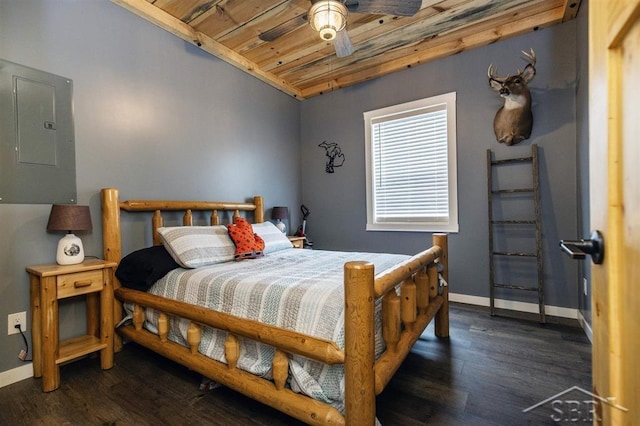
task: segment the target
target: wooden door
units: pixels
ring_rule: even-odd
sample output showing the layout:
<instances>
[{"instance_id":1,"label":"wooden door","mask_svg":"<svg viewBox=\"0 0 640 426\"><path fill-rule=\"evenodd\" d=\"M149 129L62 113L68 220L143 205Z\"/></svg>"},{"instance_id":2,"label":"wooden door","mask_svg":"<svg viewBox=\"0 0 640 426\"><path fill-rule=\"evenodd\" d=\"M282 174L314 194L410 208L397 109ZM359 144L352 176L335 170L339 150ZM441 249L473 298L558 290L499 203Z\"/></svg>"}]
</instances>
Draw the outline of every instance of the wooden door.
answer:
<instances>
[{"instance_id":1,"label":"wooden door","mask_svg":"<svg viewBox=\"0 0 640 426\"><path fill-rule=\"evenodd\" d=\"M640 425L640 0L590 0L589 5L589 53L590 203L591 227L603 232L605 243L605 257L602 265L592 265L593 353L593 393L610 400L600 403L597 410L596 423L608 425Z\"/></svg>"}]
</instances>

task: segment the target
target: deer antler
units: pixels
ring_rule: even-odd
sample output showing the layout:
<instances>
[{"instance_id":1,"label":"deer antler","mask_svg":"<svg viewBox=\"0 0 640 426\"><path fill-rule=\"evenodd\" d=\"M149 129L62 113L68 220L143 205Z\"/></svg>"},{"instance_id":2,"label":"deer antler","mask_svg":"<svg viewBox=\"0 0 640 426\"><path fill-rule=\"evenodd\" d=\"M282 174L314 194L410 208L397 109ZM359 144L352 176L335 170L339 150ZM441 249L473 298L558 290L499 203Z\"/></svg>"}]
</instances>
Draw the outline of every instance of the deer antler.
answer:
<instances>
[{"instance_id":1,"label":"deer antler","mask_svg":"<svg viewBox=\"0 0 640 426\"><path fill-rule=\"evenodd\" d=\"M502 82L508 77L503 78L496 75L497 71L497 67L496 67L492 64L490 64L487 71L487 75L490 80L495 80L501 82Z\"/></svg>"},{"instance_id":2,"label":"deer antler","mask_svg":"<svg viewBox=\"0 0 640 426\"><path fill-rule=\"evenodd\" d=\"M526 51L521 51L522 53L526 58L526 60L528 60L531 66L535 66L536 62L536 56L534 51L531 47L530 52L530 53L524 52Z\"/></svg>"}]
</instances>

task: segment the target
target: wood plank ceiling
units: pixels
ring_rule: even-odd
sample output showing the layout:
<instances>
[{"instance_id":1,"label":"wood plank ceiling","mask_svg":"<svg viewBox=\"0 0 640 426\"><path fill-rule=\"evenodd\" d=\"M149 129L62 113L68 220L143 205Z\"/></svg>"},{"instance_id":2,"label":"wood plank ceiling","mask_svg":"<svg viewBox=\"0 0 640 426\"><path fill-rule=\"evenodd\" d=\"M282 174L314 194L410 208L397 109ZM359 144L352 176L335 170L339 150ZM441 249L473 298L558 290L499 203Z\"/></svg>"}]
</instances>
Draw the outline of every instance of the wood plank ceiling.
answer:
<instances>
[{"instance_id":1,"label":"wood plank ceiling","mask_svg":"<svg viewBox=\"0 0 640 426\"><path fill-rule=\"evenodd\" d=\"M421 9L414 16L402 17L356 13L349 13L346 30L354 46L354 54L341 58L337 58L332 42L323 41L300 16L306 14L312 3L308 0L110 0L147 20L294 97L301 100L378 77L463 51L550 26L575 18L582 0L423 0ZM294 18L301 22L292 30L272 41L262 41L258 35Z\"/></svg>"}]
</instances>

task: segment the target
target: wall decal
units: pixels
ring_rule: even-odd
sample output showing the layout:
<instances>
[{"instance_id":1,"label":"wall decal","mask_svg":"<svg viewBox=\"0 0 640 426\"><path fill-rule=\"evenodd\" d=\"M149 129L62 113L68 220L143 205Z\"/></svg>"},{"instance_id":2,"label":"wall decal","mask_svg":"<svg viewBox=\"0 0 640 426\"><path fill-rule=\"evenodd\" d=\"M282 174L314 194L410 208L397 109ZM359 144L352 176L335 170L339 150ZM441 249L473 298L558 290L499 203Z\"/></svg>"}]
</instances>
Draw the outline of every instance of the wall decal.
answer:
<instances>
[{"instance_id":1,"label":"wall decal","mask_svg":"<svg viewBox=\"0 0 640 426\"><path fill-rule=\"evenodd\" d=\"M324 141L317 146L325 148L325 154L327 158L325 168L325 173L334 173L334 167L341 167L345 161L345 157L337 143L328 143Z\"/></svg>"}]
</instances>

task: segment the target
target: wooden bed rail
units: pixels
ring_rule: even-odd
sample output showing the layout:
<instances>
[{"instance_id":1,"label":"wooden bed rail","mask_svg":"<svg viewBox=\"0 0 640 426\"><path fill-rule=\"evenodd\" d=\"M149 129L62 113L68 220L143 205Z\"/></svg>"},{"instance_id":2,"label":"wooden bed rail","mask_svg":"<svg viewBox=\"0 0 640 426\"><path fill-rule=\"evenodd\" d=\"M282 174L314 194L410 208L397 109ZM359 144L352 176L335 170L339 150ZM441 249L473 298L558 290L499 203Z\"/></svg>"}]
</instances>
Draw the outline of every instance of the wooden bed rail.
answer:
<instances>
[{"instance_id":1,"label":"wooden bed rail","mask_svg":"<svg viewBox=\"0 0 640 426\"><path fill-rule=\"evenodd\" d=\"M442 249L438 246L434 246L429 249L399 264L395 267L376 276L374 287L374 297L381 297L405 278L411 276L415 273L424 268L426 264L430 263L439 258L442 253Z\"/></svg>"},{"instance_id":2,"label":"wooden bed rail","mask_svg":"<svg viewBox=\"0 0 640 426\"><path fill-rule=\"evenodd\" d=\"M254 199L254 203L240 203L222 202L200 201L182 201L160 200L156 201L152 200L130 200L120 203L120 209L131 212L152 211L160 210L161 211L175 211L198 210L211 211L215 210L224 211L233 211L237 210L244 211L259 211L263 209L256 204Z\"/></svg>"},{"instance_id":3,"label":"wooden bed rail","mask_svg":"<svg viewBox=\"0 0 640 426\"><path fill-rule=\"evenodd\" d=\"M205 325L283 349L287 352L303 356L328 364L335 364L344 362L344 352L333 342L327 340L305 335L289 330L215 311L183 302L168 299L126 288L119 288L116 292L116 297L122 301L129 301L138 306L149 307L166 314L188 319L197 324Z\"/></svg>"},{"instance_id":4,"label":"wooden bed rail","mask_svg":"<svg viewBox=\"0 0 640 426\"><path fill-rule=\"evenodd\" d=\"M199 353L192 354L189 349L171 341L162 342L156 335L145 330L137 331L131 325L118 331L126 338L152 350L205 376L214 378L218 382L255 400L268 405L290 416L298 419L308 424L319 425L345 425L345 418L337 409L301 394L296 393L286 387L279 389L273 382L207 357Z\"/></svg>"}]
</instances>

